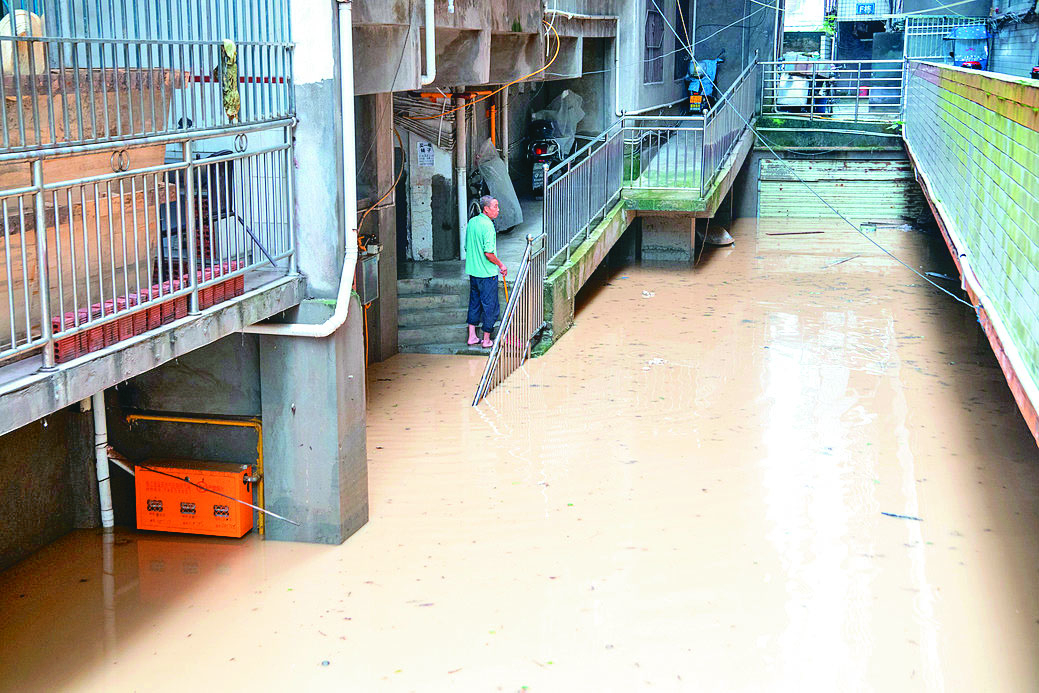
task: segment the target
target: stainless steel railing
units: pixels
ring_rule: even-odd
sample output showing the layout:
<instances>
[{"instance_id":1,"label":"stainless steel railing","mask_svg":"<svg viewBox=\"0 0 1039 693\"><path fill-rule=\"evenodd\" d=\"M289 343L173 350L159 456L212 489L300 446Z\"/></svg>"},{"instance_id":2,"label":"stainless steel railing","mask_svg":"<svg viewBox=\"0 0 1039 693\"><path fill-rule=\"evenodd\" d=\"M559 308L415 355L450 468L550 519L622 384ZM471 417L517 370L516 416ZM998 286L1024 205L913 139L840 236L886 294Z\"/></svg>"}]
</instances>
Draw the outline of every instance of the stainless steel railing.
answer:
<instances>
[{"instance_id":1,"label":"stainless steel railing","mask_svg":"<svg viewBox=\"0 0 1039 693\"><path fill-rule=\"evenodd\" d=\"M699 189L703 157L704 120L702 116L689 117L673 116L636 116L623 119L626 148L624 159L624 187L655 189Z\"/></svg>"},{"instance_id":2,"label":"stainless steel railing","mask_svg":"<svg viewBox=\"0 0 1039 693\"><path fill-rule=\"evenodd\" d=\"M624 137L622 127L615 124L562 163L551 169L546 168L544 178L543 227L548 260L553 262L562 252L569 259L572 246L577 238L588 233L619 199L623 178Z\"/></svg>"},{"instance_id":3,"label":"stainless steel railing","mask_svg":"<svg viewBox=\"0 0 1039 693\"><path fill-rule=\"evenodd\" d=\"M548 260L547 236L543 233L538 237L528 236L525 252L517 271L515 281L486 365L473 400L473 406L477 406L487 394L521 366L529 356L533 340L544 324L544 283L546 276Z\"/></svg>"},{"instance_id":4,"label":"stainless steel railing","mask_svg":"<svg viewBox=\"0 0 1039 693\"><path fill-rule=\"evenodd\" d=\"M900 60L863 61L787 61L762 63L762 114L798 114L806 116L809 120L822 119L850 122L882 122L902 119L904 63Z\"/></svg>"},{"instance_id":5,"label":"stainless steel railing","mask_svg":"<svg viewBox=\"0 0 1039 693\"><path fill-rule=\"evenodd\" d=\"M731 151L754 117L757 107L757 63L752 63L739 76L705 116L638 116L623 119L626 144L624 186L634 189L669 190L693 190L704 196L709 192Z\"/></svg>"},{"instance_id":6,"label":"stainless steel railing","mask_svg":"<svg viewBox=\"0 0 1039 693\"><path fill-rule=\"evenodd\" d=\"M759 63L753 63L745 69L718 101L705 118L700 192L702 197L708 194L732 149L736 145L757 111L757 71L761 69Z\"/></svg>"},{"instance_id":7,"label":"stainless steel railing","mask_svg":"<svg viewBox=\"0 0 1039 693\"><path fill-rule=\"evenodd\" d=\"M215 131L230 126L273 122L290 117L293 111L289 0L214 0L204 3L163 0L10 0L2 5L13 10L3 19L15 30L0 31L0 152L9 159L16 152L29 157L37 150L109 142L174 133Z\"/></svg>"},{"instance_id":8,"label":"stainless steel railing","mask_svg":"<svg viewBox=\"0 0 1039 693\"><path fill-rule=\"evenodd\" d=\"M236 138L232 150L224 150L217 134L182 139L178 161L166 163L166 144L156 144L67 157L42 157L0 164L0 361L42 348L44 369L206 308L244 290L244 272L263 266L272 267L278 275L294 271L291 125L279 128L262 130Z\"/></svg>"}]
</instances>

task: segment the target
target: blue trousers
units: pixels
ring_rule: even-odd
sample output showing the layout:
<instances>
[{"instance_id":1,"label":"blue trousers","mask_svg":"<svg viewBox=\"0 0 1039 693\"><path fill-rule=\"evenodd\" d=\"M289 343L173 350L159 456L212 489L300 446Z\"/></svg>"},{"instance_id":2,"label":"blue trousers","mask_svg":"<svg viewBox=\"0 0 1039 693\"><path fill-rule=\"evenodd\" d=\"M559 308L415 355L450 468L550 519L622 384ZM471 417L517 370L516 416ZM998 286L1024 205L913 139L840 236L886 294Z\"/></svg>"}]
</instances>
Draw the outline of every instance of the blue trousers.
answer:
<instances>
[{"instance_id":1,"label":"blue trousers","mask_svg":"<svg viewBox=\"0 0 1039 693\"><path fill-rule=\"evenodd\" d=\"M484 332L490 335L499 316L498 277L478 277L470 276L470 291L467 324L477 326L481 325Z\"/></svg>"}]
</instances>

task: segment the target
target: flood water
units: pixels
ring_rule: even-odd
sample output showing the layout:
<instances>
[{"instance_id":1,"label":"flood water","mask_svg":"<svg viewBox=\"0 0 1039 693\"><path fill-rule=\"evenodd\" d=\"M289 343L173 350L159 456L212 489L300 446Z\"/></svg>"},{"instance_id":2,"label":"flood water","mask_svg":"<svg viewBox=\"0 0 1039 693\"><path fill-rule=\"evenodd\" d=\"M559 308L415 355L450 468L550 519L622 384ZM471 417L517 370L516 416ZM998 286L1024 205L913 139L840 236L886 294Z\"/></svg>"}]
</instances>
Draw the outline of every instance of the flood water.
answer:
<instances>
[{"instance_id":1,"label":"flood water","mask_svg":"<svg viewBox=\"0 0 1039 693\"><path fill-rule=\"evenodd\" d=\"M120 533L106 581L101 540L94 532L75 532L0 576L0 689L299 690L622 691L1035 691L1039 687L1039 455L971 311L934 291L847 229L784 225L826 233L776 236L750 221L734 229L735 248L706 251L698 266L632 266L597 275L581 300L576 326L544 357L531 362L475 409L468 406L483 362L471 357L399 356L372 368L369 393L370 523L340 547ZM940 238L882 227L875 237L924 271L950 271Z\"/></svg>"}]
</instances>

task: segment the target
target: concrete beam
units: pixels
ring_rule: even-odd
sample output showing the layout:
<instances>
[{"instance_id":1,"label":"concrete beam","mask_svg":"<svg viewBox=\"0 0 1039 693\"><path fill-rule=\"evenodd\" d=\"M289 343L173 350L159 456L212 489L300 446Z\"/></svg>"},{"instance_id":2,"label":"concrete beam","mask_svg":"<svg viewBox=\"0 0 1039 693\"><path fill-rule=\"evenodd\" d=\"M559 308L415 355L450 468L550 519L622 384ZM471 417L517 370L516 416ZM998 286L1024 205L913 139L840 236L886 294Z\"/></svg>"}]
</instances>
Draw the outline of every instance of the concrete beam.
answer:
<instances>
[{"instance_id":1,"label":"concrete beam","mask_svg":"<svg viewBox=\"0 0 1039 693\"><path fill-rule=\"evenodd\" d=\"M519 79L541 68L543 64L544 47L543 34L534 34L517 33L513 34L491 34L491 48L489 82L502 84Z\"/></svg>"},{"instance_id":2,"label":"concrete beam","mask_svg":"<svg viewBox=\"0 0 1039 693\"><path fill-rule=\"evenodd\" d=\"M422 70L422 46L418 40L419 29L415 27L392 25L379 25L359 26L355 24L353 32L354 56L354 80L355 94L360 95L418 89L422 87L420 77Z\"/></svg>"},{"instance_id":3,"label":"concrete beam","mask_svg":"<svg viewBox=\"0 0 1039 693\"><path fill-rule=\"evenodd\" d=\"M253 324L297 305L304 297L304 282L299 276L281 278L269 285L248 292L234 301L223 303L160 328L59 366L52 372L36 372L0 385L0 436L89 397L99 391L106 389Z\"/></svg>"},{"instance_id":4,"label":"concrete beam","mask_svg":"<svg viewBox=\"0 0 1039 693\"><path fill-rule=\"evenodd\" d=\"M583 55L583 39L569 36L561 36L559 40L559 53L549 69L538 78L543 76L547 79L565 79L578 78L582 77ZM554 53L554 40L550 49Z\"/></svg>"},{"instance_id":5,"label":"concrete beam","mask_svg":"<svg viewBox=\"0 0 1039 693\"><path fill-rule=\"evenodd\" d=\"M436 37L437 49L437 76L429 88L449 88L470 85L477 85L489 83L491 33L487 30L459 30L438 28Z\"/></svg>"}]
</instances>

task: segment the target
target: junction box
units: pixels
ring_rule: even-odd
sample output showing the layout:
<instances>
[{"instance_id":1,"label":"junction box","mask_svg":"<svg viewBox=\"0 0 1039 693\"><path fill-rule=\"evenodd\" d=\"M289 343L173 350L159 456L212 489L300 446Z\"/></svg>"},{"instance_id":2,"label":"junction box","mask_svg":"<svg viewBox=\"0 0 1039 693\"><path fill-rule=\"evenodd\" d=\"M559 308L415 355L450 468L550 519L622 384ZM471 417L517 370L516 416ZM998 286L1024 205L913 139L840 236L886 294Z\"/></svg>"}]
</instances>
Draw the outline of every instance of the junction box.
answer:
<instances>
[{"instance_id":1,"label":"junction box","mask_svg":"<svg viewBox=\"0 0 1039 693\"><path fill-rule=\"evenodd\" d=\"M146 461L135 466L136 514L138 529L233 537L241 537L253 528L253 509L231 499L252 503L253 468L249 465L207 461L155 459ZM202 489L210 489L225 495L218 495Z\"/></svg>"}]
</instances>

